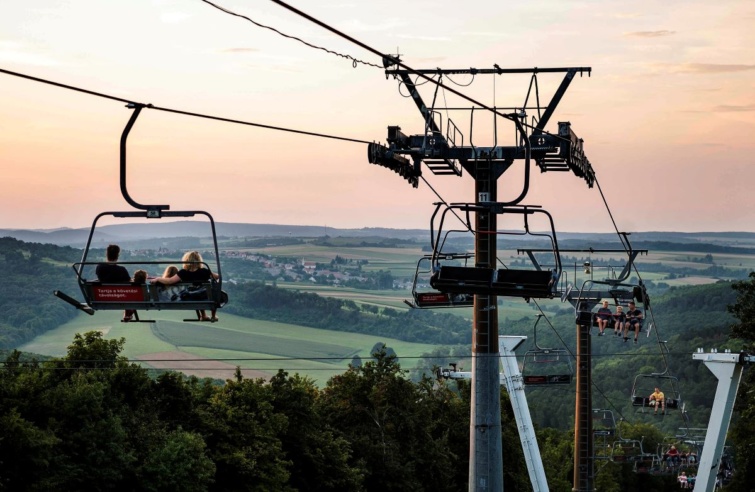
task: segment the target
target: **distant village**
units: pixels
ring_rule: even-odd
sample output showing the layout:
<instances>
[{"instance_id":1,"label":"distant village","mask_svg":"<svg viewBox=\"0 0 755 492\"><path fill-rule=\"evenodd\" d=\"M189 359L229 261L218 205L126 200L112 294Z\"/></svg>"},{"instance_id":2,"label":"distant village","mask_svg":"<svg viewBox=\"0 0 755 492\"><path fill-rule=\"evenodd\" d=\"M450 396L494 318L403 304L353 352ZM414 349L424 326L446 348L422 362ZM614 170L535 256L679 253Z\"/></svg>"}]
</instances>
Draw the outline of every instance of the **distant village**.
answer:
<instances>
[{"instance_id":1,"label":"distant village","mask_svg":"<svg viewBox=\"0 0 755 492\"><path fill-rule=\"evenodd\" d=\"M321 263L303 259L278 257L241 250L221 250L220 252L225 282L236 283L251 281L294 282L368 289L402 289L411 288L411 281L394 279L389 271L363 272L361 268L369 263L366 259L348 259L338 256L328 263ZM128 251L131 259L147 258L151 259L168 257L175 258L182 256L182 251L164 248L156 249L136 249ZM212 270L213 269L214 253L208 250L199 251Z\"/></svg>"}]
</instances>

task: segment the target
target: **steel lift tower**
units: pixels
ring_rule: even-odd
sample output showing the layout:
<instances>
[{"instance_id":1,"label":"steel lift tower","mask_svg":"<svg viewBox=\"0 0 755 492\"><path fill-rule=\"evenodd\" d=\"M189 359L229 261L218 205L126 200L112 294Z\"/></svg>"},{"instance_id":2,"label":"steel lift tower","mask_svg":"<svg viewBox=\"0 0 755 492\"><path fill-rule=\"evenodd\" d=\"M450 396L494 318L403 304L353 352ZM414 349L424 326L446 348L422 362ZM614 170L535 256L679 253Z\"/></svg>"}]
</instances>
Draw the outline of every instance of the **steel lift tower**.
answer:
<instances>
[{"instance_id":1,"label":"steel lift tower","mask_svg":"<svg viewBox=\"0 0 755 492\"><path fill-rule=\"evenodd\" d=\"M700 348L693 356L694 360L702 361L719 380L706 434L705 441L698 468L698 476L693 490L708 492L715 489L717 475L721 462L724 445L743 371L745 365L755 362L755 356L745 353L732 353L727 350L720 354L716 350L706 353Z\"/></svg>"},{"instance_id":2,"label":"steel lift tower","mask_svg":"<svg viewBox=\"0 0 755 492\"><path fill-rule=\"evenodd\" d=\"M389 168L417 187L422 173L422 162L434 174L461 176L464 169L475 181L475 200L466 209L475 213L475 267L446 270L452 278L433 286L442 292L471 293L475 294L472 345L473 351L469 491L503 491L499 359L497 296L532 297L553 297L556 293L551 287L555 280L546 276L545 284L532 286L529 281L535 277L525 273L523 277L507 281L504 287L499 278L511 270L497 270L497 214L514 212L528 216L533 209L516 208L528 193L530 165L534 161L542 171L571 171L592 187L595 179L594 171L583 151L583 142L572 130L569 122L558 122L558 132L550 133L544 129L576 74L591 73L590 67L503 69L445 69L413 70L403 65L398 57L386 56L383 60L387 75L397 78L408 92L422 115L425 129L423 134L404 135L399 126L388 126L387 146L375 143L368 146L368 161ZM435 104L442 77L454 74L493 75L516 74L530 74L530 88L523 104L507 114L491 107L470 108L470 145L465 146L463 134L449 118L443 123L441 114ZM472 145L472 118L475 110L492 111L496 116L512 123L516 130L515 146L494 145L485 147ZM516 160L525 160L525 177L521 194L511 201L498 202L497 180ZM537 79L538 74L562 73L564 77L548 104L540 107ZM413 80L415 76L435 83L435 95L430 106L426 105ZM534 88L536 103L527 105ZM543 275L537 275L534 284L542 283ZM527 109L534 109L536 115L528 116Z\"/></svg>"}]
</instances>

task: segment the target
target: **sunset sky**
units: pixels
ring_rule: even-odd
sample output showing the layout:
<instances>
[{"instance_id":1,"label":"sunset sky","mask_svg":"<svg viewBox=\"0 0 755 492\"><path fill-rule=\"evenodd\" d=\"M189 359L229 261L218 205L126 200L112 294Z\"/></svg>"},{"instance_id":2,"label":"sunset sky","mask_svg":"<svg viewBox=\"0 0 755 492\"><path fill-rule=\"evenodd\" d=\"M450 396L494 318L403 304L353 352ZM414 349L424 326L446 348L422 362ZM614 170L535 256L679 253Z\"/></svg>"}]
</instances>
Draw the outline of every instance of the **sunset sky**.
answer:
<instances>
[{"instance_id":1,"label":"sunset sky","mask_svg":"<svg viewBox=\"0 0 755 492\"><path fill-rule=\"evenodd\" d=\"M755 2L732 0L599 1L383 0L372 2L341 0L291 1L291 5L380 51L396 54L411 68L471 68L592 67L592 75L575 78L546 130L556 131L558 121L569 121L581 139L621 231L754 231L755 219ZM0 68L160 107L384 143L389 125L399 125L407 135L423 132L423 120L413 103L384 72L310 47L220 11L201 0L38 0L0 3ZM128 189L133 198L140 203L169 203L172 209L204 209L221 222L270 223L338 227L428 228L436 196L423 182L417 190L389 170L367 163L367 145L285 133L145 109L129 137ZM131 113L123 104L0 73L0 228L87 227L98 212L129 209L119 192L119 137ZM599 192L571 174L534 170L530 192L524 203L541 205L552 213L560 232L609 232L613 228ZM378 65L380 58L267 0L217 0L216 4L307 42ZM491 106L521 106L530 80L527 75L459 75L443 82ZM449 203L474 200L472 179L433 175L424 169L424 177ZM474 111L474 144L493 146L492 115ZM517 195L522 183L522 164L518 163L499 179L501 200ZM540 75L540 101L548 101L563 75ZM449 115L469 142L470 113L452 111ZM498 144L513 145L513 125L498 121ZM470 106L447 91L438 91L439 104ZM421 88L425 101L432 102L434 87L428 83Z\"/></svg>"}]
</instances>

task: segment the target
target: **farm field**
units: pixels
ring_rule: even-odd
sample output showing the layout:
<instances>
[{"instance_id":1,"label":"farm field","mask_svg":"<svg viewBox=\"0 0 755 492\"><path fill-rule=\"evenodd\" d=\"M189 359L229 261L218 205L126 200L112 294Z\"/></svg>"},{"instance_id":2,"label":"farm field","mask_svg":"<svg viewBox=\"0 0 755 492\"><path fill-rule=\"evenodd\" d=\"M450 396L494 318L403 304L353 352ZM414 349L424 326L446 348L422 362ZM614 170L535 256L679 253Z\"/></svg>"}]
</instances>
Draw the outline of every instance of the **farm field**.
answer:
<instances>
[{"instance_id":1,"label":"farm field","mask_svg":"<svg viewBox=\"0 0 755 492\"><path fill-rule=\"evenodd\" d=\"M389 270L395 279L409 282L413 279L418 259L427 253L418 248L359 247L353 246L329 247L306 243L304 244L248 249L257 253L283 257L293 257L308 261L329 262L337 256L344 258L358 260L368 260L363 267L363 271ZM668 274L661 266L660 271L647 271L642 268L643 264L668 266L670 271L674 269L687 269L701 273L711 267L711 263L704 262L707 253L696 251L672 251L656 250L637 256L636 262L643 280L666 281ZM581 272L582 261L605 261L614 260L618 263L609 270L617 274L620 266L625 259L625 255L618 253L567 253L579 261L564 261L563 267L567 281L573 281L576 272L577 284L586 279ZM755 271L755 255L728 253L712 253L712 259L715 265L742 272ZM509 265L515 261L527 260L526 255L518 254L516 250L500 249L498 255L502 265ZM692 274L688 282L684 277L674 279L673 285L698 285L701 281L695 277L705 276ZM347 294L351 298L358 298L361 291L355 288L357 295ZM301 290L314 291L315 289L305 288ZM596 271L594 278L599 278ZM292 285L300 287L301 283Z\"/></svg>"},{"instance_id":2,"label":"farm field","mask_svg":"<svg viewBox=\"0 0 755 492\"><path fill-rule=\"evenodd\" d=\"M364 304L403 310L412 309L403 301L409 301L413 298L410 291L395 290L387 291L367 290L317 285L305 285L294 283L277 283L278 287L283 288L297 290L301 292L315 293L324 297L330 297L350 300L360 305ZM501 320L512 319L519 319L523 317L532 316L536 310L535 306L520 299L498 299L502 306L500 313ZM473 308L454 308L448 311L455 315L471 320L473 315ZM540 305L561 302L557 300L543 300ZM422 291L432 291L428 286Z\"/></svg>"},{"instance_id":3,"label":"farm field","mask_svg":"<svg viewBox=\"0 0 755 492\"><path fill-rule=\"evenodd\" d=\"M102 312L92 316L82 314L72 321L33 339L18 350L59 357L64 355L75 334L94 330L102 332L107 339L126 338L123 356L150 368L177 370L200 377L224 379L232 377L237 365L246 377L269 377L280 369L308 376L322 386L331 377L346 370L353 357L358 356L365 360L369 358L372 347L379 342L391 347L399 357L407 357L402 365L406 370L414 367L420 355L433 349L433 345L412 343L381 337L316 329L273 322L254 320L221 313L219 323L188 323L182 321L180 312L143 312L142 318L154 319L155 323L120 323L120 312Z\"/></svg>"},{"instance_id":4,"label":"farm field","mask_svg":"<svg viewBox=\"0 0 755 492\"><path fill-rule=\"evenodd\" d=\"M411 300L411 292L402 290L370 290L314 284L309 284L282 282L278 282L277 286L281 288L295 290L302 292L316 293L324 297L329 297L352 300L358 304L367 304L396 309L409 309L404 300Z\"/></svg>"}]
</instances>

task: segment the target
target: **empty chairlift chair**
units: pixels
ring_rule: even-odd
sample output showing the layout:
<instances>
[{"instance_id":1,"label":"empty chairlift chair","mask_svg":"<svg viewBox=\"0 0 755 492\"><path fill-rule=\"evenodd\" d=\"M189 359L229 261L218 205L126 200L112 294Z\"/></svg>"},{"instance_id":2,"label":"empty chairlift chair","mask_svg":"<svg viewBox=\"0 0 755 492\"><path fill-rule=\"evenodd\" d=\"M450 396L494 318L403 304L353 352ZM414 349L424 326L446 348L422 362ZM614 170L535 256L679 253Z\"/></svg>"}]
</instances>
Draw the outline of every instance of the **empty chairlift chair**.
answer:
<instances>
[{"instance_id":1,"label":"empty chairlift chair","mask_svg":"<svg viewBox=\"0 0 755 492\"><path fill-rule=\"evenodd\" d=\"M470 307L474 305L474 295L470 293L461 293L441 292L429 288L430 279L433 273L433 255L424 255L418 262L412 286L412 301L403 301L411 307L420 309L431 308ZM474 255L468 253L449 253L435 258L438 264L444 263L449 266L461 262L465 266Z\"/></svg>"},{"instance_id":2,"label":"empty chairlift chair","mask_svg":"<svg viewBox=\"0 0 755 492\"><path fill-rule=\"evenodd\" d=\"M433 262L435 269L430 281L431 286L440 292L456 294L465 293L471 294L531 298L553 298L557 293L558 279L561 273L561 262L552 217L548 212L536 206L506 206L496 203L488 204L438 204L433 215L433 224L441 206L445 207L439 219L439 226L436 233L432 232L434 249ZM470 213L489 212L499 214L518 214L524 218L524 232L515 235L543 236L547 237L552 248L553 260L552 268L545 269L538 262L528 269L479 267L445 266L438 261L442 256L440 241L443 231L443 224L447 213L456 210L466 213L468 223ZM535 214L541 214L548 218L551 233L545 234L529 232L529 217ZM512 233L497 231L497 235L511 235Z\"/></svg>"},{"instance_id":3,"label":"empty chairlift chair","mask_svg":"<svg viewBox=\"0 0 755 492\"><path fill-rule=\"evenodd\" d=\"M538 345L537 338L537 326L543 314L538 314L534 327L533 342L534 347L525 352L522 367L522 377L525 385L563 385L572 383L573 373L572 360L573 356L569 351L563 348L545 348Z\"/></svg>"},{"instance_id":4,"label":"empty chairlift chair","mask_svg":"<svg viewBox=\"0 0 755 492\"><path fill-rule=\"evenodd\" d=\"M615 439L616 427L616 423L614 415L612 411L608 409L592 409L593 431L593 451L594 459L599 460L612 460L613 444Z\"/></svg>"}]
</instances>

